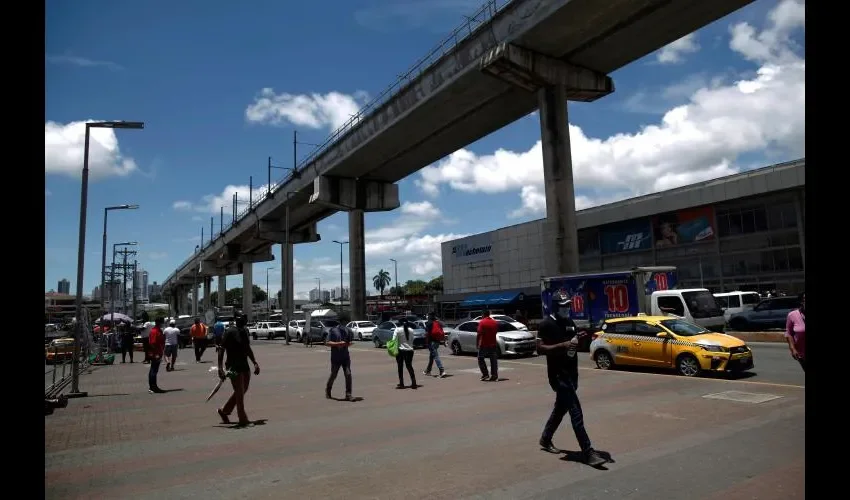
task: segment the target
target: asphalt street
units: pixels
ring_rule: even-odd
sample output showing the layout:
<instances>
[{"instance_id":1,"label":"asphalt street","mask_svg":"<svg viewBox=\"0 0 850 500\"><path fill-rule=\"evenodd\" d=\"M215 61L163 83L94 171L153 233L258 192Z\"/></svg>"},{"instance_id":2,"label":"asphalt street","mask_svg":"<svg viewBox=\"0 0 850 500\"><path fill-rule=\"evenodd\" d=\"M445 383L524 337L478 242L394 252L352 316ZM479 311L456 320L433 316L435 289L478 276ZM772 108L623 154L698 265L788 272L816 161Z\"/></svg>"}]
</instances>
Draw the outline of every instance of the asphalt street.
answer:
<instances>
[{"instance_id":1,"label":"asphalt street","mask_svg":"<svg viewBox=\"0 0 850 500\"><path fill-rule=\"evenodd\" d=\"M443 355L451 377L440 379L422 376L428 352L417 350L414 361L421 389L397 390L396 362L382 350L360 343L351 349L356 403L325 399L323 392L330 365L327 347L284 346L282 341L260 341L253 343L263 371L252 379L246 401L248 414L257 423L244 429L220 423L215 411L231 392L227 386L208 403L203 403L217 379L212 374L214 351L207 351L204 363L196 364L188 351L181 351L176 372L161 372L159 385L170 392L153 396L146 392L147 365L138 363L97 367L80 379L81 389L89 392L88 398L70 400L69 406L45 418L45 498L390 498L559 498L701 499L804 498L805 380L782 346L755 345L756 375L743 379L719 377L687 378L660 372L594 369L584 358L579 391L587 427L597 449L610 453L613 461L600 470L576 462L576 454L553 455L540 450L536 442L554 401L540 358L502 360L499 382L480 382L475 357ZM555 437L555 444L575 452L577 447L568 418ZM342 397L345 383L340 373L333 396Z\"/></svg>"}]
</instances>

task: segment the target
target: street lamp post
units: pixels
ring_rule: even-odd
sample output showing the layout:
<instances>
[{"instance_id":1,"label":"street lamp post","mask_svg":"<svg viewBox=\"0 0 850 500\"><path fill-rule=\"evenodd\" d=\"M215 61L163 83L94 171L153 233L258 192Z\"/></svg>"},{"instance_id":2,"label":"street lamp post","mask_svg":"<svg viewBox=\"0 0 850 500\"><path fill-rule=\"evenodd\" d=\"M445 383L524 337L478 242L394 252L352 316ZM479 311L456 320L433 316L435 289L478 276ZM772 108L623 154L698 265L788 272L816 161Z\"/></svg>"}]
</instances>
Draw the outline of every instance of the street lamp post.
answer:
<instances>
[{"instance_id":1,"label":"street lamp post","mask_svg":"<svg viewBox=\"0 0 850 500\"><path fill-rule=\"evenodd\" d=\"M100 309L103 313L104 307L104 291L106 271L105 264L106 266L107 236L107 220L108 212L112 210L117 210L138 209L140 205L132 204L134 205L127 204L123 205L120 205L105 207L104 210L103 236L102 241L102 267L101 265L102 272L100 300Z\"/></svg>"},{"instance_id":2,"label":"street lamp post","mask_svg":"<svg viewBox=\"0 0 850 500\"><path fill-rule=\"evenodd\" d=\"M395 286L396 290L394 296L394 303L395 303L394 307L397 307L397 299L395 298L398 294L399 292L398 281L397 264L397 260L392 258L390 259L394 264Z\"/></svg>"},{"instance_id":3,"label":"street lamp post","mask_svg":"<svg viewBox=\"0 0 850 500\"><path fill-rule=\"evenodd\" d=\"M85 244L89 167L90 128L132 129L144 129L144 122L108 121L100 122L87 122L85 128L82 177L81 182L81 192L77 272L75 308L74 355L72 362L72 386L68 397L86 397L87 393L79 391L79 368L80 342L82 338L82 307L84 271Z\"/></svg>"},{"instance_id":4,"label":"street lamp post","mask_svg":"<svg viewBox=\"0 0 850 500\"><path fill-rule=\"evenodd\" d=\"M343 287L343 246L349 243L348 241L342 242L337 240L333 240L333 242L340 245L340 312L342 312L343 298L344 294Z\"/></svg>"},{"instance_id":5,"label":"street lamp post","mask_svg":"<svg viewBox=\"0 0 850 500\"><path fill-rule=\"evenodd\" d=\"M271 308L270 307L269 285L269 271L275 269L275 267L270 267L266 268L266 282L267 304L267 314L270 315Z\"/></svg>"}]
</instances>

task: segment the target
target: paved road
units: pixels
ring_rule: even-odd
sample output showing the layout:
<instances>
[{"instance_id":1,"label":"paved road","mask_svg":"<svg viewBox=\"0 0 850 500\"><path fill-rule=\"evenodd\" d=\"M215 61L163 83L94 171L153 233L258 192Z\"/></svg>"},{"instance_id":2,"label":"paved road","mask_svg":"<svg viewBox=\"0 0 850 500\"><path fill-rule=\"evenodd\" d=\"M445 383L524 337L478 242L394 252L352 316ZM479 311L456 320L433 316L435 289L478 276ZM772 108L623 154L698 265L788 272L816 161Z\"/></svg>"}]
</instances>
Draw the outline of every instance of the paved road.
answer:
<instances>
[{"instance_id":1,"label":"paved road","mask_svg":"<svg viewBox=\"0 0 850 500\"><path fill-rule=\"evenodd\" d=\"M425 386L418 390L396 390L395 362L383 351L360 345L353 349L355 395L364 399L352 403L326 400L322 393L328 370L328 349L271 342L254 343L263 372L252 380L247 400L249 416L262 424L239 430L219 423L214 408L223 403L227 388L209 404L203 402L216 379L208 373L211 363L196 364L183 355L175 372L161 374L160 386L175 391L160 395L146 394L146 364L101 366L81 378L81 387L91 394L45 418L45 498L390 498L562 498L699 499L804 498L804 387L793 382L798 365L781 361L785 351L770 347L755 350L757 366L773 363L776 371L741 380L707 378L693 379L665 374L625 371L582 370L580 391L589 433L598 449L610 452L615 461L601 471L539 450L536 442L553 400L539 359L505 360L499 383L480 383L473 356L443 358L452 376L443 380L418 376ZM737 390L740 396L774 398L758 403L705 398ZM577 447L568 424L556 436L556 444L574 451ZM427 358L424 351L417 351L413 364L420 373ZM334 395L342 396L344 380L338 379Z\"/></svg>"}]
</instances>

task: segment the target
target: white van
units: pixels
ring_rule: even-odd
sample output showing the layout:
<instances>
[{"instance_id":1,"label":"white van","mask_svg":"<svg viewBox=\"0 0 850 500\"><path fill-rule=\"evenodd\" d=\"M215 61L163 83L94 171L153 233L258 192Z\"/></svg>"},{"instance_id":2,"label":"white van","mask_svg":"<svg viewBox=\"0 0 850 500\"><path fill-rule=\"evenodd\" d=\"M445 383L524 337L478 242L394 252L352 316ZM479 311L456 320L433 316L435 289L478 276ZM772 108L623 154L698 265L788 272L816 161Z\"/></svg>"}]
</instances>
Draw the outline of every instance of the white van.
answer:
<instances>
[{"instance_id":1,"label":"white van","mask_svg":"<svg viewBox=\"0 0 850 500\"><path fill-rule=\"evenodd\" d=\"M712 331L721 332L725 329L726 322L722 309L716 298L706 289L701 288L697 289L675 289L651 292L651 314L658 316L672 314Z\"/></svg>"},{"instance_id":2,"label":"white van","mask_svg":"<svg viewBox=\"0 0 850 500\"><path fill-rule=\"evenodd\" d=\"M733 314L751 310L762 300L758 292L752 291L747 292L743 291L732 291L734 292L716 293L714 294L724 311L724 317L727 324Z\"/></svg>"}]
</instances>

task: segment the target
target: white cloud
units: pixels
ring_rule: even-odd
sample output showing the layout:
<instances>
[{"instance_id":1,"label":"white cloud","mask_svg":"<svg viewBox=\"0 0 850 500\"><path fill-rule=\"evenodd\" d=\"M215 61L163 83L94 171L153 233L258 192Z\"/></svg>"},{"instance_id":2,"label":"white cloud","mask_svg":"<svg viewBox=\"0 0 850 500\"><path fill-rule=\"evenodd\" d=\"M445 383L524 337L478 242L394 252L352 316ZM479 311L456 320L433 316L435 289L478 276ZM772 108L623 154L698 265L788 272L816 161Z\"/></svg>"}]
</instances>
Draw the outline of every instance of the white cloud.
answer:
<instances>
[{"instance_id":1,"label":"white cloud","mask_svg":"<svg viewBox=\"0 0 850 500\"><path fill-rule=\"evenodd\" d=\"M82 57L67 55L46 55L46 61L53 64L66 65L71 65L81 67L105 67L112 70L119 70L123 69L122 66L110 61L96 60Z\"/></svg>"},{"instance_id":2,"label":"white cloud","mask_svg":"<svg viewBox=\"0 0 850 500\"><path fill-rule=\"evenodd\" d=\"M695 90L685 104L669 109L657 124L644 127L639 131L602 138L588 137L579 126L569 125L575 184L577 192L593 192L587 196L577 196L576 205L581 208L731 174L741 170L736 162L742 155L779 151L786 158L805 156L805 59L794 52L790 36L793 30L805 27L798 1L784 0L769 14L767 28L759 33L746 23L732 27L731 49L747 59L760 64L754 75L725 84L717 79L706 79L707 85ZM459 191L490 193L519 191L522 205L509 215L545 214L541 145L539 141L526 152L500 150L488 155L478 155L462 148L444 160L422 170L416 182L425 194L436 195L442 183Z\"/></svg>"},{"instance_id":3,"label":"white cloud","mask_svg":"<svg viewBox=\"0 0 850 500\"><path fill-rule=\"evenodd\" d=\"M272 125L284 125L288 123L297 126L318 129L324 128L334 130L341 126L357 113L368 100L368 94L362 90L350 95L334 91L324 94L315 93L298 95L286 93L276 94L272 88L263 88L246 109L245 116L248 122Z\"/></svg>"},{"instance_id":4,"label":"white cloud","mask_svg":"<svg viewBox=\"0 0 850 500\"><path fill-rule=\"evenodd\" d=\"M252 187L245 185L227 185L220 194L209 194L202 196L198 202L183 200L175 201L172 205L173 210L196 212L215 215L220 215L222 207L224 209L224 213L228 215L232 214L234 194L237 194L237 213L240 213L247 209L247 204L251 201L255 204L263 200L267 193L268 186L267 184Z\"/></svg>"},{"instance_id":5,"label":"white cloud","mask_svg":"<svg viewBox=\"0 0 850 500\"><path fill-rule=\"evenodd\" d=\"M684 55L696 53L701 48L696 39L696 33L691 33L669 44L658 51L656 57L658 63L665 64L672 64L679 63L684 61Z\"/></svg>"},{"instance_id":6,"label":"white cloud","mask_svg":"<svg viewBox=\"0 0 850 500\"><path fill-rule=\"evenodd\" d=\"M66 175L72 177L80 177L82 170L86 121L78 121L65 124L48 121L45 124L45 173ZM136 163L132 158L125 157L121 154L117 137L113 129L103 128L90 128L89 162L90 178L94 180L111 176L127 176L139 170Z\"/></svg>"}]
</instances>

